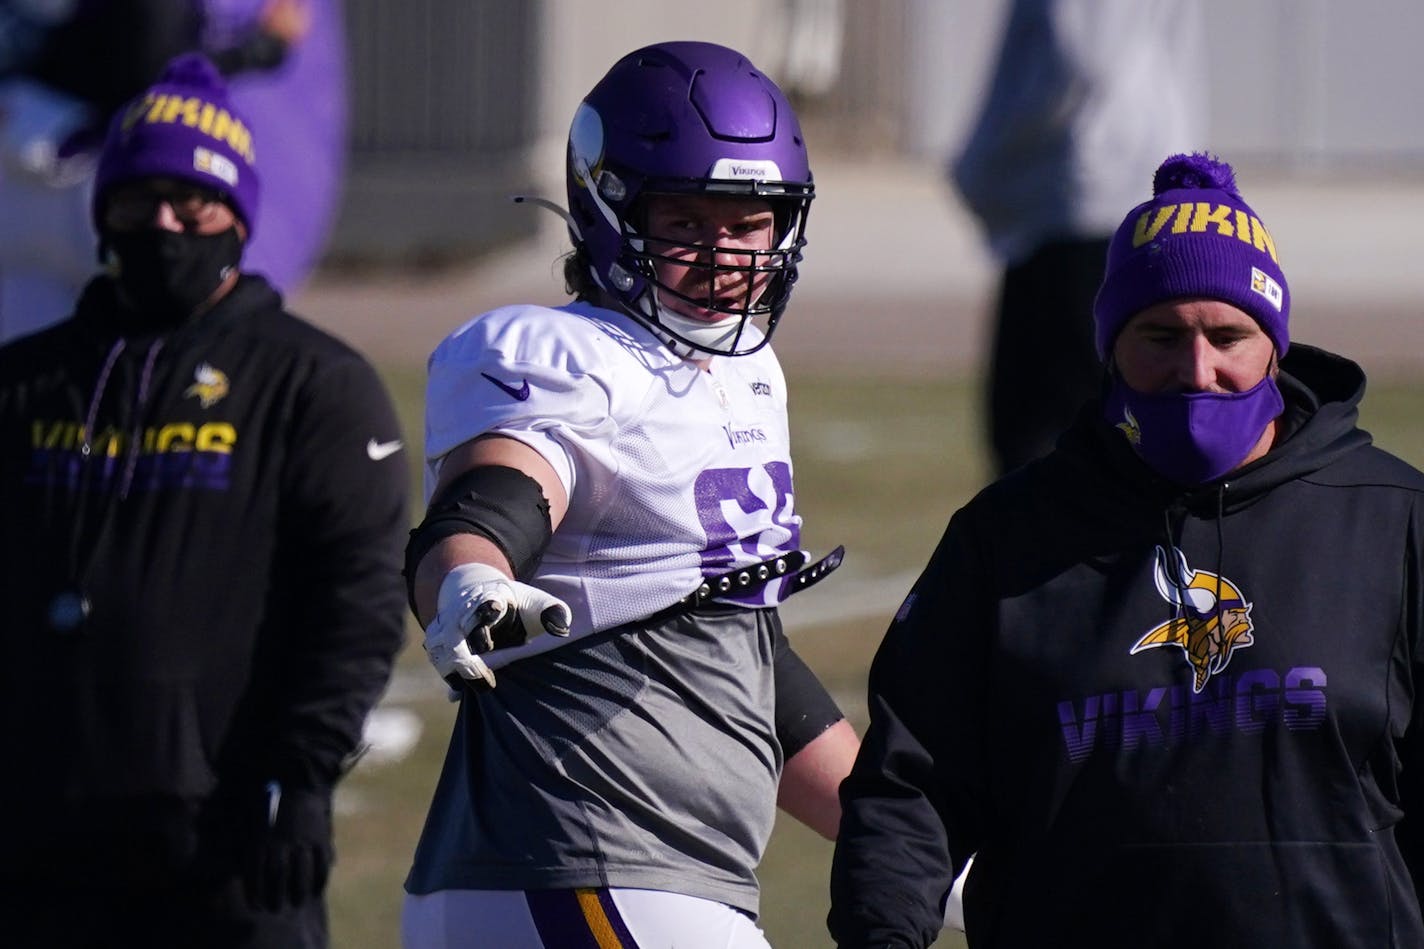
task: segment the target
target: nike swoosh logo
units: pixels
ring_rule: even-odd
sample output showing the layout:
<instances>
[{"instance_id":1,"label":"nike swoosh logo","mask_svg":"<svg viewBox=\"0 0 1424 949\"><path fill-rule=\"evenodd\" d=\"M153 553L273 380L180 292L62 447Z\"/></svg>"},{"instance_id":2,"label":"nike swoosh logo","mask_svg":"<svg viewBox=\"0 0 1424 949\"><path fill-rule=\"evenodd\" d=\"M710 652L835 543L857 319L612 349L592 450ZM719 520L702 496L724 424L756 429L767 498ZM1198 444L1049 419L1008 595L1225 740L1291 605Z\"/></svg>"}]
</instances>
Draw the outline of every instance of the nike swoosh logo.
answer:
<instances>
[{"instance_id":1,"label":"nike swoosh logo","mask_svg":"<svg viewBox=\"0 0 1424 949\"><path fill-rule=\"evenodd\" d=\"M511 386L497 378L492 376L487 373L481 372L481 375L507 394L516 400L521 401L527 400L530 395L530 388L527 378L522 381L522 385L518 388Z\"/></svg>"},{"instance_id":2,"label":"nike swoosh logo","mask_svg":"<svg viewBox=\"0 0 1424 949\"><path fill-rule=\"evenodd\" d=\"M385 442L379 442L373 438L367 442L366 451L369 458L374 461L380 461L398 452L403 446L402 441L396 440Z\"/></svg>"}]
</instances>

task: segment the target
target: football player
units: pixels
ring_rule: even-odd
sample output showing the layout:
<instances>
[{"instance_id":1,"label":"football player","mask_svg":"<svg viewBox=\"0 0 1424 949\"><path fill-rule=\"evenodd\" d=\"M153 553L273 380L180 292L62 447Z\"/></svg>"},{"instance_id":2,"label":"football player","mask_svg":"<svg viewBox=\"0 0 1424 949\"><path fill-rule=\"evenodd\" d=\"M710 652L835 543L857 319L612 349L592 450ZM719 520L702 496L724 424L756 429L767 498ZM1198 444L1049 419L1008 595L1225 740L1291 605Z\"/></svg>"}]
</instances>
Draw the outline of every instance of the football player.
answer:
<instances>
[{"instance_id":1,"label":"football player","mask_svg":"<svg viewBox=\"0 0 1424 949\"><path fill-rule=\"evenodd\" d=\"M776 606L835 568L840 552L808 566L794 500L783 372L768 345L796 283L813 183L798 119L779 88L735 50L700 42L671 42L643 48L620 59L580 104L568 138L566 219L573 244L564 275L574 301L562 307L508 306L472 319L442 342L431 357L426 414L428 511L407 550L407 577L431 662L463 695L450 748L407 885L402 937L408 947L592 945L762 947L756 875L778 805L831 839L840 820L837 790L859 746L854 731L782 633Z\"/></svg>"}]
</instances>

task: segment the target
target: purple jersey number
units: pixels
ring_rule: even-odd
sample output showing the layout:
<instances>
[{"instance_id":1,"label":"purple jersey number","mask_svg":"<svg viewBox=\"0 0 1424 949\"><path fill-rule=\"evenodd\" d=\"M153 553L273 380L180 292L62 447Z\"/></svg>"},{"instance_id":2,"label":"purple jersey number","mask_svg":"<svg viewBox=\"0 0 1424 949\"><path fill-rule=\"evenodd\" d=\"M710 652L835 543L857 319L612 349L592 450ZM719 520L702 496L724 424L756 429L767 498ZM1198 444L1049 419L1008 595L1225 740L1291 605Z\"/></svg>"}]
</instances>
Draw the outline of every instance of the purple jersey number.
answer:
<instances>
[{"instance_id":1,"label":"purple jersey number","mask_svg":"<svg viewBox=\"0 0 1424 949\"><path fill-rule=\"evenodd\" d=\"M709 469L698 476L694 489L698 516L708 540L701 557L704 576L716 576L737 565L757 562L799 549L799 522L794 513L790 464L784 462L771 462L758 467ZM752 606L768 605L779 601L780 584L774 584L771 589L756 590L726 599Z\"/></svg>"}]
</instances>

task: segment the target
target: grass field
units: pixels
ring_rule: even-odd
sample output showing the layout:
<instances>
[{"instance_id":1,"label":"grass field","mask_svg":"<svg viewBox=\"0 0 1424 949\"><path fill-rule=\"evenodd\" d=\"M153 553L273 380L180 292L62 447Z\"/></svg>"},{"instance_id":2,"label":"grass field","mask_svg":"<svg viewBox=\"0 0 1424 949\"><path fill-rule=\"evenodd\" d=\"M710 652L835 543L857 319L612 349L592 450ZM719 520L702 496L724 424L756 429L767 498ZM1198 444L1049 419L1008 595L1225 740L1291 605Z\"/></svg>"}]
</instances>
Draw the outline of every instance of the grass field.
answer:
<instances>
[{"instance_id":1,"label":"grass field","mask_svg":"<svg viewBox=\"0 0 1424 949\"><path fill-rule=\"evenodd\" d=\"M928 558L951 512L983 484L987 470L981 446L976 390L969 380L793 378L791 411L799 508L806 520L803 543L816 554L845 543L848 557L840 574L785 608L790 625L798 609L813 610L839 587L878 591L842 617L793 628L793 643L841 702L858 729L864 726L863 686L867 664L910 575ZM339 796L338 861L330 892L333 944L338 949L389 949L397 945L401 885L444 752L453 711L414 639L400 660L393 700L421 717L425 729L413 755L396 764L363 763L348 777ZM787 818L779 823L760 873L763 885L762 924L774 946L795 949L830 945L824 926L830 845ZM1373 382L1362 414L1378 443L1419 467L1424 465L1424 386ZM416 372L388 370L386 375L412 439L419 438L422 378ZM946 949L963 946L962 937L951 932L935 944Z\"/></svg>"}]
</instances>

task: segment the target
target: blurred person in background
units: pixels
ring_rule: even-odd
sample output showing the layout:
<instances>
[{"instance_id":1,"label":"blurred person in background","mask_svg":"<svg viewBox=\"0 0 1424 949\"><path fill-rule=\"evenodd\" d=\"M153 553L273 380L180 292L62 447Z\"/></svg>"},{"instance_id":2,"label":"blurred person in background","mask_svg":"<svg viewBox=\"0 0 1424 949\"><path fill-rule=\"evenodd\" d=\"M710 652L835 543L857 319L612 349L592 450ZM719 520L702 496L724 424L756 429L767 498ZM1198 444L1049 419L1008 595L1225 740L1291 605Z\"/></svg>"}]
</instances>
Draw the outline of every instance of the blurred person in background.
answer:
<instances>
[{"instance_id":1,"label":"blurred person in background","mask_svg":"<svg viewBox=\"0 0 1424 949\"><path fill-rule=\"evenodd\" d=\"M1016 0L1011 5L984 105L960 153L950 162L949 175L968 208L981 224L990 252L1002 264L985 398L987 432L994 468L999 475L1048 452L1083 402L1096 395L1101 373L1093 343L1092 301L1101 278L1107 246L1123 207L1130 206L1163 155L1183 151L1200 142L1205 129L1206 65L1200 5L1193 0Z\"/></svg>"},{"instance_id":2,"label":"blurred person in background","mask_svg":"<svg viewBox=\"0 0 1424 949\"><path fill-rule=\"evenodd\" d=\"M240 270L244 247L258 226L260 145L210 62L186 53L148 91L117 113L98 159L92 213L107 271L89 282L68 320L0 347L0 595L6 605L0 685L0 755L11 777L0 786L0 901L5 945L23 947L322 947L327 941L323 895L332 859L332 794L358 749L364 720L384 688L405 629L400 563L409 481L393 406L371 365L347 346L288 313L268 281Z\"/></svg>"},{"instance_id":3,"label":"blurred person in background","mask_svg":"<svg viewBox=\"0 0 1424 949\"><path fill-rule=\"evenodd\" d=\"M756 874L778 806L830 839L840 818L837 790L858 745L853 729L783 633L777 607L839 564L840 549L813 565L801 547L789 448L786 379L768 343L795 286L814 185L798 119L778 87L735 50L696 41L647 46L619 60L581 103L572 122L567 153L568 224L574 247L564 274L574 301L561 307L510 305L476 317L441 342L430 359L426 407L427 512L407 548L407 574L430 660L462 701L444 766L407 882L402 932L407 949L559 947L595 945L764 948Z\"/></svg>"},{"instance_id":4,"label":"blurred person in background","mask_svg":"<svg viewBox=\"0 0 1424 949\"><path fill-rule=\"evenodd\" d=\"M1290 340L1291 299L1274 238L1240 193L1230 166L1203 153L1169 157L1154 176L1152 196L1129 212L1112 238L1095 307L1095 348L1107 367L1105 383L1050 454L999 479L959 510L879 647L869 677L870 724L855 768L842 787L844 814L833 862L830 930L841 948L929 945L954 874L975 853L962 895L968 945L998 949L1247 946L1394 949L1424 945L1419 893L1424 754L1424 474L1375 446L1356 422L1366 378L1351 360Z\"/></svg>"},{"instance_id":5,"label":"blurred person in background","mask_svg":"<svg viewBox=\"0 0 1424 949\"><path fill-rule=\"evenodd\" d=\"M301 290L318 265L336 219L345 177L348 142L347 40L342 0L202 0L204 23L201 45L229 77L231 100L253 120L253 133L263 141L264 226L245 251L245 270L260 274L289 299ZM222 61L226 51L248 49L255 42L282 49L281 59L266 65L230 66Z\"/></svg>"},{"instance_id":6,"label":"blurred person in background","mask_svg":"<svg viewBox=\"0 0 1424 949\"><path fill-rule=\"evenodd\" d=\"M269 226L249 246L245 265L287 293L297 288L314 265L329 226L341 176L345 142L344 57L338 5L329 0L0 0L0 343L61 320L92 272L95 237L89 217L94 164L112 111L147 87L171 58L184 51L203 50L231 83L230 94L239 109L254 117L256 134L263 140Z\"/></svg>"}]
</instances>

